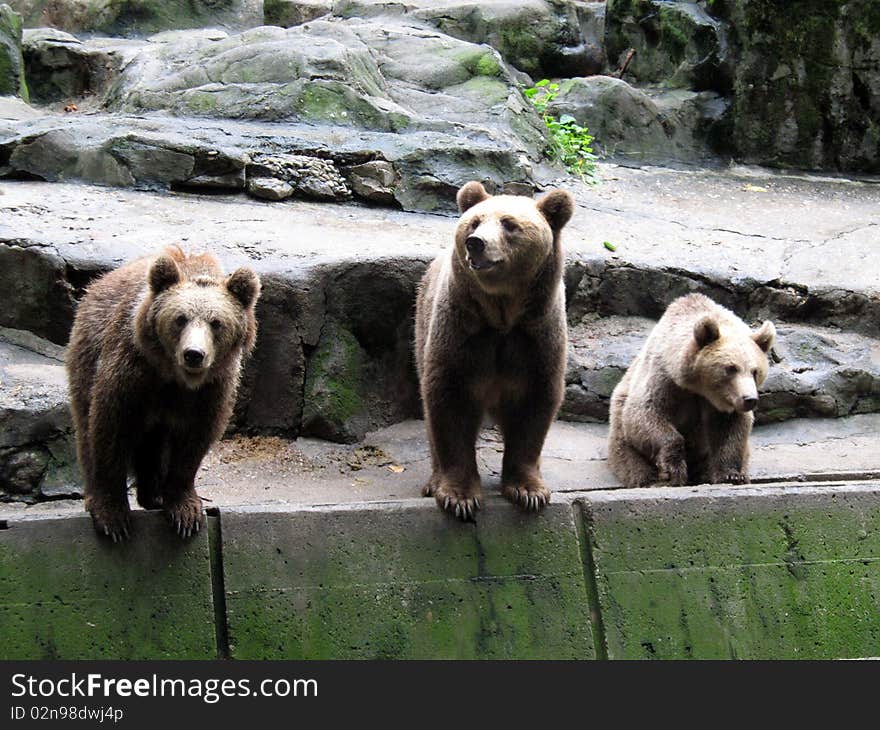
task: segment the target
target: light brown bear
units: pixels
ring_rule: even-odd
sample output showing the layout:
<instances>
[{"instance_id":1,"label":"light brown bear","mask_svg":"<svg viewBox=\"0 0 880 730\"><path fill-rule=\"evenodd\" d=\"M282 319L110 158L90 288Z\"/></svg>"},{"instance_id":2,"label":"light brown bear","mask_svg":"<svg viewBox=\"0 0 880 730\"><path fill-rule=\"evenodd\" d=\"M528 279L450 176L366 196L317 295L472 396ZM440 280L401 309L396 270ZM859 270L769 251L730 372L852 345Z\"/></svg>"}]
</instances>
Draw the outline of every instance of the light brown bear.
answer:
<instances>
[{"instance_id":1,"label":"light brown bear","mask_svg":"<svg viewBox=\"0 0 880 730\"><path fill-rule=\"evenodd\" d=\"M567 192L554 189L537 202L526 196L490 196L479 182L469 182L458 191L457 201L461 216L455 232L455 244L438 256L430 266L419 287L416 310L416 359L432 457L432 474L422 493L434 496L439 506L469 521L480 506L481 484L476 461L475 443L484 413L490 413L500 428L504 441L502 489L504 496L527 509L538 510L550 501L550 492L540 475L540 457L546 435L563 398L567 337L560 232L573 213L573 200Z\"/></svg>"},{"instance_id":2,"label":"light brown bear","mask_svg":"<svg viewBox=\"0 0 880 730\"><path fill-rule=\"evenodd\" d=\"M157 257L140 259L107 274L90 286L77 311L66 359L78 454L85 481L85 504L98 531L117 541L129 534L128 473L135 477L138 503L146 509L163 508L179 535L189 537L203 525L202 503L195 491L194 478L207 449L222 435L232 412L243 358L254 348L256 333L255 305L261 289L258 277L249 269L242 267L226 278L211 254L188 256L174 246Z\"/></svg>"},{"instance_id":3,"label":"light brown bear","mask_svg":"<svg viewBox=\"0 0 880 730\"><path fill-rule=\"evenodd\" d=\"M758 402L758 389L768 373L768 354L774 342L775 328L771 322L765 322L754 332L732 312L700 294L687 295L672 302L651 333L644 346L611 395L608 466L626 487L637 487L657 483L675 485L728 482L748 483L749 439L754 419L753 410Z\"/></svg>"}]
</instances>

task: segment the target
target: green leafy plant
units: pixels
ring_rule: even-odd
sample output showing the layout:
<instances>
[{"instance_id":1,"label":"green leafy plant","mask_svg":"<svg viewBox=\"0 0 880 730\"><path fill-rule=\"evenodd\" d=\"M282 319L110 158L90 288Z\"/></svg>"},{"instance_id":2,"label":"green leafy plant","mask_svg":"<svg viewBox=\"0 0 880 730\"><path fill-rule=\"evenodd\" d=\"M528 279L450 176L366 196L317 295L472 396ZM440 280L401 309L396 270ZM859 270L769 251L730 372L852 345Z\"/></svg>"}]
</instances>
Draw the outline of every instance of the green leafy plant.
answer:
<instances>
[{"instance_id":1,"label":"green leafy plant","mask_svg":"<svg viewBox=\"0 0 880 730\"><path fill-rule=\"evenodd\" d=\"M578 176L585 182L595 182L595 162L597 157L593 152L592 143L594 139L586 127L580 126L572 116L567 114L557 117L548 112L548 105L559 95L559 85L543 78L532 87L523 89L523 93L540 115L550 134L550 140L545 153L547 157L562 164L566 170Z\"/></svg>"}]
</instances>

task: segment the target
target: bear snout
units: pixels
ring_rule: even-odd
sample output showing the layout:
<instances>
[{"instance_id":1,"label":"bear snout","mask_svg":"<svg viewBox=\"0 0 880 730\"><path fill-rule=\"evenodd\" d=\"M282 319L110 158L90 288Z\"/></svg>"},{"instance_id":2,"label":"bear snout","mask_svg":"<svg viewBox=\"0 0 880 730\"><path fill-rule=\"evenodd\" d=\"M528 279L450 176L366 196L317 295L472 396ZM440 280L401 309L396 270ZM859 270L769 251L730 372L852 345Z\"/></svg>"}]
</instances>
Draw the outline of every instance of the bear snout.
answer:
<instances>
[{"instance_id":1,"label":"bear snout","mask_svg":"<svg viewBox=\"0 0 880 730\"><path fill-rule=\"evenodd\" d=\"M195 368L201 367L205 358L205 353L203 350L195 348L189 348L184 351L184 359L185 363L188 367Z\"/></svg>"},{"instance_id":2,"label":"bear snout","mask_svg":"<svg viewBox=\"0 0 880 730\"><path fill-rule=\"evenodd\" d=\"M472 235L467 238L465 242L465 245L469 255L473 256L481 254L485 251L485 241L480 237Z\"/></svg>"},{"instance_id":3,"label":"bear snout","mask_svg":"<svg viewBox=\"0 0 880 730\"><path fill-rule=\"evenodd\" d=\"M193 322L183 333L178 350L179 365L188 370L197 371L209 368L212 360L211 356L212 350L211 336L206 325L200 322Z\"/></svg>"},{"instance_id":4,"label":"bear snout","mask_svg":"<svg viewBox=\"0 0 880 730\"><path fill-rule=\"evenodd\" d=\"M465 240L465 246L467 253L467 260L471 268L476 271L484 271L492 268L501 263L502 258L491 258L486 249L487 245L485 240L479 236L471 235Z\"/></svg>"},{"instance_id":5,"label":"bear snout","mask_svg":"<svg viewBox=\"0 0 880 730\"><path fill-rule=\"evenodd\" d=\"M746 412L754 410L757 405L759 399L757 395L747 395L742 397L742 410Z\"/></svg>"}]
</instances>

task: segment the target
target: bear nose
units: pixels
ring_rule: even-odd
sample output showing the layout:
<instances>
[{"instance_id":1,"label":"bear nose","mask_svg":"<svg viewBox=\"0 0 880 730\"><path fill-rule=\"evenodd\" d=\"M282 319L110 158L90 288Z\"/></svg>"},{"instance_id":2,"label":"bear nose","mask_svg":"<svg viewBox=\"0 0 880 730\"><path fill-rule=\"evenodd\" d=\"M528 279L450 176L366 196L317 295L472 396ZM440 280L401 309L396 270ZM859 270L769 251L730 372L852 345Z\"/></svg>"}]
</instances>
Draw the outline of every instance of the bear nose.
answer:
<instances>
[{"instance_id":1,"label":"bear nose","mask_svg":"<svg viewBox=\"0 0 880 730\"><path fill-rule=\"evenodd\" d=\"M199 367L203 362L205 357L205 353L199 349L189 348L184 351L184 360L187 366L192 367Z\"/></svg>"},{"instance_id":2,"label":"bear nose","mask_svg":"<svg viewBox=\"0 0 880 730\"><path fill-rule=\"evenodd\" d=\"M468 252L471 255L482 253L485 249L485 241L481 238L477 236L470 236L465 240L465 245Z\"/></svg>"},{"instance_id":3,"label":"bear nose","mask_svg":"<svg viewBox=\"0 0 880 730\"><path fill-rule=\"evenodd\" d=\"M753 410L756 406L758 402L758 396L743 396L743 407L745 411L749 411Z\"/></svg>"}]
</instances>

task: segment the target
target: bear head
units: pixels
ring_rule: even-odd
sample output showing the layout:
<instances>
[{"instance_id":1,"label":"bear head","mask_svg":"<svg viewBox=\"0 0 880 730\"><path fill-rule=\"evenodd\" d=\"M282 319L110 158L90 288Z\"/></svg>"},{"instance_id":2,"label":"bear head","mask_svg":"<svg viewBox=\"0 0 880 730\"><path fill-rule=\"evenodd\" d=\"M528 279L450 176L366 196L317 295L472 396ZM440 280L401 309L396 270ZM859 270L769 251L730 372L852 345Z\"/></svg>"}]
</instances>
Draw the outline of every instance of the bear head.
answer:
<instances>
[{"instance_id":1,"label":"bear head","mask_svg":"<svg viewBox=\"0 0 880 730\"><path fill-rule=\"evenodd\" d=\"M557 246L560 232L572 215L574 204L570 194L562 190L551 190L537 202L526 196L502 195L490 196L480 182L472 181L462 187L457 194L458 207L461 214L455 233L455 255L481 288L492 294L501 294L508 290L521 291L523 286L533 279Z\"/></svg>"},{"instance_id":2,"label":"bear head","mask_svg":"<svg viewBox=\"0 0 880 730\"><path fill-rule=\"evenodd\" d=\"M256 336L255 306L260 293L260 280L249 268L239 268L228 277L224 276L216 259L209 254L187 256L178 248L167 248L150 266L148 276L149 287L138 318L137 333L138 343L163 373L190 389L198 388L253 349Z\"/></svg>"},{"instance_id":3,"label":"bear head","mask_svg":"<svg viewBox=\"0 0 880 730\"><path fill-rule=\"evenodd\" d=\"M736 327L710 314L702 317L695 323L693 331L695 354L690 370L693 389L709 401L714 408L725 413L739 412L743 413L753 410L758 402L758 388L765 380L768 369L768 354L774 343L776 331L772 322L766 321L756 330L752 331L739 321Z\"/></svg>"}]
</instances>

